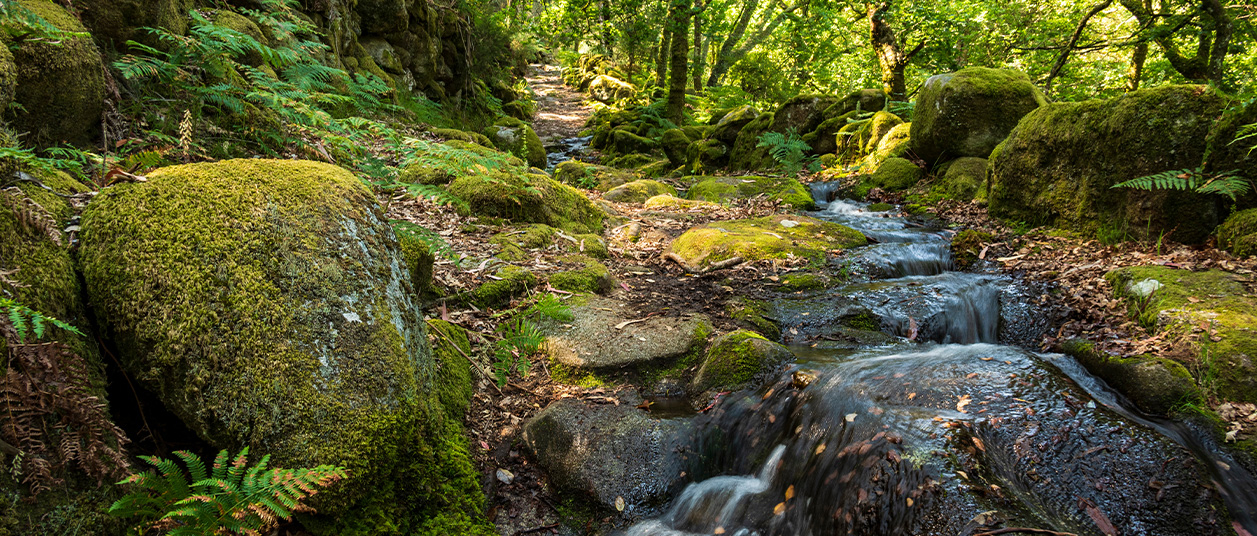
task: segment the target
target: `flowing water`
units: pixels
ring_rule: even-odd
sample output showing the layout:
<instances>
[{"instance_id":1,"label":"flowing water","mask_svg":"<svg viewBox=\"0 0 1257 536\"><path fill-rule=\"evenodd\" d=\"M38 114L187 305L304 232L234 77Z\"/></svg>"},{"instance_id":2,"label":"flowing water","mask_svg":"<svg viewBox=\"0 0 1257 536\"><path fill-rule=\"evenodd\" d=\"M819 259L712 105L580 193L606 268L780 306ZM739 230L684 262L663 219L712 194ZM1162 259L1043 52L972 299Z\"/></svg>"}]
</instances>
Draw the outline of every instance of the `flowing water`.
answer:
<instances>
[{"instance_id":1,"label":"flowing water","mask_svg":"<svg viewBox=\"0 0 1257 536\"><path fill-rule=\"evenodd\" d=\"M874 244L856 253L849 268L865 279L838 290L776 303L784 337L800 359L773 384L729 398L696 419L703 461L693 472L695 479L658 516L628 528L627 536L768 535L969 535L995 525L1049 529L1077 534L1168 535L1231 534L1241 528L1256 534L1257 480L1191 426L1141 415L1068 357L1027 352L1051 322L1043 292L1017 279L996 273L951 272L950 233L833 197L832 187L815 185L812 192L823 209L814 215L862 230ZM856 325L898 335L858 349L835 342Z\"/></svg>"}]
</instances>

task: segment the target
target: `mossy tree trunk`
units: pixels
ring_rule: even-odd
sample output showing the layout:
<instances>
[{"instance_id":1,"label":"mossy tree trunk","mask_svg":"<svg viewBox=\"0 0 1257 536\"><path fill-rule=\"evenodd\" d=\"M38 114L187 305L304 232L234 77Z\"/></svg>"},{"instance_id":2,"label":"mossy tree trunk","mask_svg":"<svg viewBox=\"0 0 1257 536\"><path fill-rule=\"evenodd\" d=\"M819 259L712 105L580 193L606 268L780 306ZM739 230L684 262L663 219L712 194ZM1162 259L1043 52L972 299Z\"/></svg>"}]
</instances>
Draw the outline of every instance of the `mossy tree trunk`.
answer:
<instances>
[{"instance_id":1,"label":"mossy tree trunk","mask_svg":"<svg viewBox=\"0 0 1257 536\"><path fill-rule=\"evenodd\" d=\"M885 19L887 11L891 8L891 0L867 4L867 17L870 27L870 40L878 58L884 90L893 101L906 101L906 87L904 70L912 57L924 48L924 40L909 52L904 52L894 30Z\"/></svg>"},{"instance_id":2,"label":"mossy tree trunk","mask_svg":"<svg viewBox=\"0 0 1257 536\"><path fill-rule=\"evenodd\" d=\"M1142 78L1143 70L1147 55L1148 47L1147 43L1141 43L1134 48L1132 53L1131 62L1127 75L1127 91L1138 91Z\"/></svg>"},{"instance_id":3,"label":"mossy tree trunk","mask_svg":"<svg viewBox=\"0 0 1257 536\"><path fill-rule=\"evenodd\" d=\"M666 23L664 28L661 32L656 65L655 82L656 86L663 87L667 80L667 76L672 33Z\"/></svg>"},{"instance_id":4,"label":"mossy tree trunk","mask_svg":"<svg viewBox=\"0 0 1257 536\"><path fill-rule=\"evenodd\" d=\"M704 47L705 43L703 39L702 30L702 17L700 16L706 7L706 3L699 3L696 7L692 22L693 34L693 44L692 48L694 56L693 64L690 68L693 88L697 92L701 92L703 88L702 83L702 77L704 69Z\"/></svg>"},{"instance_id":5,"label":"mossy tree trunk","mask_svg":"<svg viewBox=\"0 0 1257 536\"><path fill-rule=\"evenodd\" d=\"M672 30L670 62L671 77L669 81L669 88L666 105L667 118L679 126L683 124L685 94L687 82L689 41L688 36L688 29L692 13L690 0L673 0L671 10L669 24Z\"/></svg>"},{"instance_id":6,"label":"mossy tree trunk","mask_svg":"<svg viewBox=\"0 0 1257 536\"><path fill-rule=\"evenodd\" d=\"M767 39L783 22L804 5L806 0L796 2L773 15L773 11L778 7L779 3L772 3L763 11L758 19L762 21L753 34L744 41L742 40L759 5L759 0L747 0L743 7L736 25L729 35L723 42L717 55L707 82L707 86L719 86L723 77L729 69Z\"/></svg>"}]
</instances>

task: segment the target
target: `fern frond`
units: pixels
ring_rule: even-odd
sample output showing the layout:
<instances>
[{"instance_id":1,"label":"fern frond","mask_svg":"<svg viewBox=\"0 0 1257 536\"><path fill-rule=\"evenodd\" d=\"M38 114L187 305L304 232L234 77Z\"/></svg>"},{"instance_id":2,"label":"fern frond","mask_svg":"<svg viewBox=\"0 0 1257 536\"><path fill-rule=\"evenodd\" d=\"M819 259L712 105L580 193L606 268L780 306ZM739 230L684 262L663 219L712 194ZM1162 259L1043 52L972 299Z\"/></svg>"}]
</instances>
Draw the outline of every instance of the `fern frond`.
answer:
<instances>
[{"instance_id":1,"label":"fern frond","mask_svg":"<svg viewBox=\"0 0 1257 536\"><path fill-rule=\"evenodd\" d=\"M1234 171L1223 172L1210 175L1204 173L1201 167L1193 169L1170 170L1129 180L1114 185L1110 188L1129 188L1149 191L1158 190L1169 190L1192 191L1201 194L1224 195L1234 200L1248 192L1252 185L1247 180L1236 175Z\"/></svg>"}]
</instances>

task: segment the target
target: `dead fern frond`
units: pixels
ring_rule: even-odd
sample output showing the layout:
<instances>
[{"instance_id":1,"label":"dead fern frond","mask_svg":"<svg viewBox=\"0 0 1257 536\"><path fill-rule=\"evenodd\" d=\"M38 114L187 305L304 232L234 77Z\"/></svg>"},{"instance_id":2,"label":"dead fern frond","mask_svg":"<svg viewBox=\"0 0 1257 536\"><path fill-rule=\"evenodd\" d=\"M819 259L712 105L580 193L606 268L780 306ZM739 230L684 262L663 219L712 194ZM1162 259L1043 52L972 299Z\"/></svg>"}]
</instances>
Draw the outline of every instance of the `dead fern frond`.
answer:
<instances>
[{"instance_id":1,"label":"dead fern frond","mask_svg":"<svg viewBox=\"0 0 1257 536\"><path fill-rule=\"evenodd\" d=\"M37 203L17 187L11 186L0 191L0 203L13 212L19 222L28 232L32 231L46 235L57 245L62 245L61 233L52 214Z\"/></svg>"}]
</instances>

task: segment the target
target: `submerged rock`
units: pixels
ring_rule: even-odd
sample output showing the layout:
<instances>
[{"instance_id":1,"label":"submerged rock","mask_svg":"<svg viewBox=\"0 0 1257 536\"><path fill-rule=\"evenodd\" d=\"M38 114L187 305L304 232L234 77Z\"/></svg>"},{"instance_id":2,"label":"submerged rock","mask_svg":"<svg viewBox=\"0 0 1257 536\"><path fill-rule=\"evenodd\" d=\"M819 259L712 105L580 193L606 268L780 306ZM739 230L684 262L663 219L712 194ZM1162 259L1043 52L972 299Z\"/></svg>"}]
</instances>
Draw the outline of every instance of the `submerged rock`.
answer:
<instances>
[{"instance_id":1,"label":"submerged rock","mask_svg":"<svg viewBox=\"0 0 1257 536\"><path fill-rule=\"evenodd\" d=\"M947 159L967 156L987 158L997 145L1007 137L1022 117L1046 103L1045 98L1024 73L1008 70L971 67L953 73L937 75L928 79L918 95L911 130L912 150L930 165Z\"/></svg>"}]
</instances>

